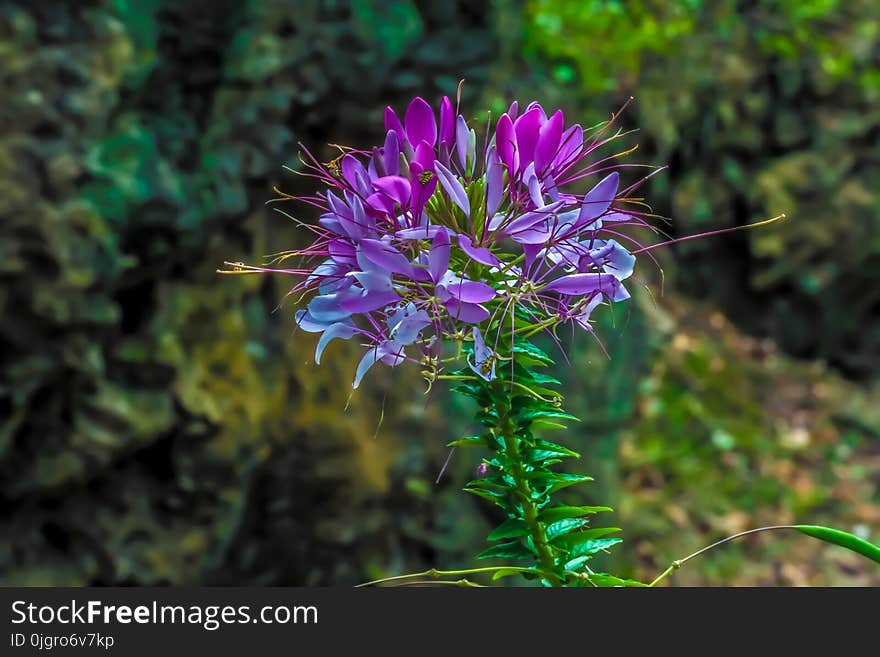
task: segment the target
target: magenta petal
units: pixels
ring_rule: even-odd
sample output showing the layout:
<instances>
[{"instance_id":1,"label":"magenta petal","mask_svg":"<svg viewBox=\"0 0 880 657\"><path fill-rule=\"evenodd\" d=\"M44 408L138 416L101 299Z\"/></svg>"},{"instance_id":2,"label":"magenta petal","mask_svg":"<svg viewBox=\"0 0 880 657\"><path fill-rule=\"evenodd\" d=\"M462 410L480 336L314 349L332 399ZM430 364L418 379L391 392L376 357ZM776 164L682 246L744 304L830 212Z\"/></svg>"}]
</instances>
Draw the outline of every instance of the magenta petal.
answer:
<instances>
[{"instance_id":1,"label":"magenta petal","mask_svg":"<svg viewBox=\"0 0 880 657\"><path fill-rule=\"evenodd\" d=\"M399 174L400 164L400 145L397 132L391 129L387 134L383 149L383 155L382 155L384 167L387 175L395 176Z\"/></svg>"},{"instance_id":2,"label":"magenta petal","mask_svg":"<svg viewBox=\"0 0 880 657\"><path fill-rule=\"evenodd\" d=\"M444 287L451 297L465 303L480 303L488 301L498 296L495 290L490 286L484 283L476 281L460 280L445 285Z\"/></svg>"},{"instance_id":3,"label":"magenta petal","mask_svg":"<svg viewBox=\"0 0 880 657\"><path fill-rule=\"evenodd\" d=\"M507 113L512 120L515 120L518 115L518 101L513 101L509 107Z\"/></svg>"},{"instance_id":4,"label":"magenta petal","mask_svg":"<svg viewBox=\"0 0 880 657\"><path fill-rule=\"evenodd\" d=\"M414 155L412 162L420 164L423 170L428 170L433 168L433 164L436 160L436 153L432 147L426 141L421 141L415 146Z\"/></svg>"},{"instance_id":5,"label":"magenta petal","mask_svg":"<svg viewBox=\"0 0 880 657\"><path fill-rule=\"evenodd\" d=\"M540 226L518 232L510 237L519 244L527 244L534 245L546 243L552 234L552 229L545 224Z\"/></svg>"},{"instance_id":6,"label":"magenta petal","mask_svg":"<svg viewBox=\"0 0 880 657\"><path fill-rule=\"evenodd\" d=\"M554 212L563 205L563 201L557 201L527 213L510 222L502 231L506 234L512 234L532 228L538 223L551 217Z\"/></svg>"},{"instance_id":7,"label":"magenta petal","mask_svg":"<svg viewBox=\"0 0 880 657\"><path fill-rule=\"evenodd\" d=\"M372 185L378 191L405 210L409 207L409 203L411 192L411 186L409 180L400 176L385 176L373 181Z\"/></svg>"},{"instance_id":8,"label":"magenta petal","mask_svg":"<svg viewBox=\"0 0 880 657\"><path fill-rule=\"evenodd\" d=\"M533 160L535 148L537 142L540 129L542 125L543 111L538 107L534 107L517 119L514 125L520 168L524 167Z\"/></svg>"},{"instance_id":9,"label":"magenta petal","mask_svg":"<svg viewBox=\"0 0 880 657\"><path fill-rule=\"evenodd\" d=\"M554 169L565 170L577 161L580 157L583 146L583 130L580 125L576 124L565 131L561 137L559 151L554 161Z\"/></svg>"},{"instance_id":10,"label":"magenta petal","mask_svg":"<svg viewBox=\"0 0 880 657\"><path fill-rule=\"evenodd\" d=\"M375 233L375 222L367 216L363 206L359 198L355 197L351 200L352 206L351 217L346 217L339 214L339 220L347 235L351 237L355 241Z\"/></svg>"},{"instance_id":11,"label":"magenta petal","mask_svg":"<svg viewBox=\"0 0 880 657\"><path fill-rule=\"evenodd\" d=\"M319 217L318 223L338 235L348 235L347 231L343 228L339 219L336 214L332 213L325 213Z\"/></svg>"},{"instance_id":12,"label":"magenta petal","mask_svg":"<svg viewBox=\"0 0 880 657\"><path fill-rule=\"evenodd\" d=\"M393 292L393 286L390 274L386 271L382 270L367 270L369 271L352 272L352 275L365 291L372 293L383 292Z\"/></svg>"},{"instance_id":13,"label":"magenta petal","mask_svg":"<svg viewBox=\"0 0 880 657\"><path fill-rule=\"evenodd\" d=\"M327 197L328 203L333 213L338 216L350 219L352 218L352 213L350 208L340 199L330 191L327 191Z\"/></svg>"},{"instance_id":14,"label":"magenta petal","mask_svg":"<svg viewBox=\"0 0 880 657\"><path fill-rule=\"evenodd\" d=\"M370 193L369 177L365 168L361 162L354 156L348 154L343 157L341 164L342 174L347 183L356 191L363 196Z\"/></svg>"},{"instance_id":15,"label":"magenta petal","mask_svg":"<svg viewBox=\"0 0 880 657\"><path fill-rule=\"evenodd\" d=\"M543 246L540 244L524 244L522 245L525 258L524 260L523 267L524 271L528 272L532 272L532 267L539 255L543 250Z\"/></svg>"},{"instance_id":16,"label":"magenta petal","mask_svg":"<svg viewBox=\"0 0 880 657\"><path fill-rule=\"evenodd\" d=\"M464 212L468 218L470 215L470 207L468 198L465 189L453 173L438 161L434 163L434 168L440 183L453 202Z\"/></svg>"},{"instance_id":17,"label":"magenta petal","mask_svg":"<svg viewBox=\"0 0 880 657\"><path fill-rule=\"evenodd\" d=\"M365 209L362 202L359 197L353 195L349 202L353 213L353 220L361 229L361 236L369 236L375 234L376 228L376 224L372 217L367 216Z\"/></svg>"},{"instance_id":18,"label":"magenta petal","mask_svg":"<svg viewBox=\"0 0 880 657\"><path fill-rule=\"evenodd\" d=\"M489 310L478 304L462 303L454 299L450 299L445 305L450 316L467 323L480 323L490 316Z\"/></svg>"},{"instance_id":19,"label":"magenta petal","mask_svg":"<svg viewBox=\"0 0 880 657\"><path fill-rule=\"evenodd\" d=\"M554 280L545 286L544 291L552 291L568 295L580 295L600 291L607 296L614 297L617 289L620 285L620 281L608 274L598 273L584 273L567 275Z\"/></svg>"},{"instance_id":20,"label":"magenta petal","mask_svg":"<svg viewBox=\"0 0 880 657\"><path fill-rule=\"evenodd\" d=\"M449 264L451 247L449 236L446 228L440 228L433 240L428 261L431 278L435 283L440 280L449 268Z\"/></svg>"},{"instance_id":21,"label":"magenta petal","mask_svg":"<svg viewBox=\"0 0 880 657\"><path fill-rule=\"evenodd\" d=\"M602 216L603 223L628 222L636 221L633 216L624 213L618 212L610 212Z\"/></svg>"},{"instance_id":22,"label":"magenta petal","mask_svg":"<svg viewBox=\"0 0 880 657\"><path fill-rule=\"evenodd\" d=\"M537 109L540 111L543 118L542 123L546 121L547 117L541 104L539 101L535 100L535 101L530 102L525 111L529 111L533 109Z\"/></svg>"},{"instance_id":23,"label":"magenta petal","mask_svg":"<svg viewBox=\"0 0 880 657\"><path fill-rule=\"evenodd\" d=\"M413 270L407 258L395 249L377 240L371 239L365 239L360 242L360 248L363 255L372 263L389 271L405 275L410 275Z\"/></svg>"},{"instance_id":24,"label":"magenta petal","mask_svg":"<svg viewBox=\"0 0 880 657\"><path fill-rule=\"evenodd\" d=\"M356 249L349 241L341 238L337 238L330 241L327 246L328 252L335 262L341 263L356 264Z\"/></svg>"},{"instance_id":25,"label":"magenta petal","mask_svg":"<svg viewBox=\"0 0 880 657\"><path fill-rule=\"evenodd\" d=\"M435 144L437 139L437 128L434 113L429 104L420 97L416 97L410 104L406 112L404 120L407 138L411 144L417 144L421 141L426 141L432 148Z\"/></svg>"},{"instance_id":26,"label":"magenta petal","mask_svg":"<svg viewBox=\"0 0 880 657\"><path fill-rule=\"evenodd\" d=\"M475 261L488 266L499 266L501 262L490 250L484 247L480 247L474 246L469 236L460 233L457 237L459 246L466 255Z\"/></svg>"},{"instance_id":27,"label":"magenta petal","mask_svg":"<svg viewBox=\"0 0 880 657\"><path fill-rule=\"evenodd\" d=\"M527 183L530 199L536 208L544 206L543 192L541 184L539 179L535 172L535 166L532 161L523 173L523 181Z\"/></svg>"},{"instance_id":28,"label":"magenta petal","mask_svg":"<svg viewBox=\"0 0 880 657\"><path fill-rule=\"evenodd\" d=\"M585 225L608 210L614 200L617 193L619 182L619 175L616 171L611 173L604 178L586 194L576 224L577 228Z\"/></svg>"},{"instance_id":29,"label":"magenta petal","mask_svg":"<svg viewBox=\"0 0 880 657\"><path fill-rule=\"evenodd\" d=\"M440 111L440 129L439 140L441 144L446 144L450 149L455 138L455 116L451 101L447 96L444 96L441 102Z\"/></svg>"},{"instance_id":30,"label":"magenta petal","mask_svg":"<svg viewBox=\"0 0 880 657\"><path fill-rule=\"evenodd\" d=\"M385 194L381 192L375 192L367 197L365 200L368 208L376 215L384 215L395 216L394 202Z\"/></svg>"},{"instance_id":31,"label":"magenta petal","mask_svg":"<svg viewBox=\"0 0 880 657\"><path fill-rule=\"evenodd\" d=\"M535 149L534 162L535 160L535 170L539 177L542 176L546 169L553 161L559 148L564 125L564 117L561 110L557 110L540 129Z\"/></svg>"},{"instance_id":32,"label":"magenta petal","mask_svg":"<svg viewBox=\"0 0 880 657\"><path fill-rule=\"evenodd\" d=\"M500 204L504 189L503 170L495 147L491 146L487 152L486 165L486 180L485 184L486 206L486 213L489 218L493 217Z\"/></svg>"},{"instance_id":33,"label":"magenta petal","mask_svg":"<svg viewBox=\"0 0 880 657\"><path fill-rule=\"evenodd\" d=\"M402 239L409 239L418 240L433 239L441 230L446 231L444 227L433 225L427 225L423 226L403 229L394 233L395 237Z\"/></svg>"},{"instance_id":34,"label":"magenta petal","mask_svg":"<svg viewBox=\"0 0 880 657\"><path fill-rule=\"evenodd\" d=\"M516 143L516 136L513 123L507 114L502 114L497 123L496 130L495 145L501 162L507 166L508 172L512 175L516 170L518 165Z\"/></svg>"},{"instance_id":35,"label":"magenta petal","mask_svg":"<svg viewBox=\"0 0 880 657\"><path fill-rule=\"evenodd\" d=\"M397 302L401 299L397 294L391 291L366 291L359 296L346 298L339 301L339 306L344 310L353 313L360 313L372 311Z\"/></svg>"},{"instance_id":36,"label":"magenta petal","mask_svg":"<svg viewBox=\"0 0 880 657\"><path fill-rule=\"evenodd\" d=\"M433 174L428 182L424 184L420 182L420 176L427 169L418 162L415 161L410 164L410 171L413 217L420 215L425 205L435 191L437 184L437 176ZM431 155L433 156L433 150L430 150ZM425 142L420 143L425 145ZM432 162L431 167L434 167Z\"/></svg>"},{"instance_id":37,"label":"magenta petal","mask_svg":"<svg viewBox=\"0 0 880 657\"><path fill-rule=\"evenodd\" d=\"M463 171L467 170L467 157L470 131L466 121L463 116L459 115L457 119L455 136L457 153L460 164Z\"/></svg>"},{"instance_id":38,"label":"magenta petal","mask_svg":"<svg viewBox=\"0 0 880 657\"><path fill-rule=\"evenodd\" d=\"M389 106L387 106L384 113L384 123L386 131L394 130L399 136L403 136L406 134L401 123L394 110Z\"/></svg>"}]
</instances>

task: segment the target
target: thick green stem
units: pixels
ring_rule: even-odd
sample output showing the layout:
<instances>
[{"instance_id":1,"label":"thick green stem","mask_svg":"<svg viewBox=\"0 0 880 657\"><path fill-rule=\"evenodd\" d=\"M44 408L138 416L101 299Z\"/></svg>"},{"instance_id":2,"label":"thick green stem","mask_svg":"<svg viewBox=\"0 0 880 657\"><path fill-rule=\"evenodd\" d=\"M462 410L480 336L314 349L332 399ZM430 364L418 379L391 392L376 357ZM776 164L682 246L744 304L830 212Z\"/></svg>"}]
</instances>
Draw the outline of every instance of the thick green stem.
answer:
<instances>
[{"instance_id":1,"label":"thick green stem","mask_svg":"<svg viewBox=\"0 0 880 657\"><path fill-rule=\"evenodd\" d=\"M537 553L537 562L546 580L553 586L562 586L563 582L555 572L555 562L546 538L544 526L538 519L538 509L534 503L532 495L532 490L525 470L523 466L515 424L508 414L505 413L499 427L503 436L506 455L511 464L510 473L515 483L514 489L522 509L524 521Z\"/></svg>"}]
</instances>

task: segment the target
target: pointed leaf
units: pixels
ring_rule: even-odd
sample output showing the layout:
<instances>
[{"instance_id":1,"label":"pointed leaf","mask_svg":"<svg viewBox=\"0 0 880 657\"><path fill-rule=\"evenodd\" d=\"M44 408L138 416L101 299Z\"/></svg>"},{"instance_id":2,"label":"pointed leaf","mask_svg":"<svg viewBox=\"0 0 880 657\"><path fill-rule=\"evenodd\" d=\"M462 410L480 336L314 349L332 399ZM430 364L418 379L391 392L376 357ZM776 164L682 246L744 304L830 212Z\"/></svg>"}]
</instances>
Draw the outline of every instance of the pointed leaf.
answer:
<instances>
[{"instance_id":1,"label":"pointed leaf","mask_svg":"<svg viewBox=\"0 0 880 657\"><path fill-rule=\"evenodd\" d=\"M563 455L575 458L580 458L580 454L561 445L548 441L539 439L535 442L535 446L543 450L552 451L557 453Z\"/></svg>"},{"instance_id":2,"label":"pointed leaf","mask_svg":"<svg viewBox=\"0 0 880 657\"><path fill-rule=\"evenodd\" d=\"M552 523L546 527L546 537L548 541L552 543L556 539L564 536L589 524L589 518L565 518Z\"/></svg>"},{"instance_id":3,"label":"pointed leaf","mask_svg":"<svg viewBox=\"0 0 880 657\"><path fill-rule=\"evenodd\" d=\"M530 560L534 559L534 554L528 548L518 541L512 541L495 545L485 550L477 555L475 559L502 558L524 560Z\"/></svg>"},{"instance_id":4,"label":"pointed leaf","mask_svg":"<svg viewBox=\"0 0 880 657\"><path fill-rule=\"evenodd\" d=\"M603 506L560 506L542 510L538 519L546 523L551 523L564 518L573 518L613 510L609 507Z\"/></svg>"},{"instance_id":5,"label":"pointed leaf","mask_svg":"<svg viewBox=\"0 0 880 657\"><path fill-rule=\"evenodd\" d=\"M507 495L493 491L469 486L462 489L466 492L471 493L489 501L503 508L505 507L504 499Z\"/></svg>"},{"instance_id":6,"label":"pointed leaf","mask_svg":"<svg viewBox=\"0 0 880 657\"><path fill-rule=\"evenodd\" d=\"M798 525L794 528L809 536L846 548L880 564L880 547L850 533L835 529L822 526L812 525Z\"/></svg>"},{"instance_id":7,"label":"pointed leaf","mask_svg":"<svg viewBox=\"0 0 880 657\"><path fill-rule=\"evenodd\" d=\"M583 556L577 557L565 563L564 569L570 571L575 571L588 561L591 559L591 555L585 555Z\"/></svg>"},{"instance_id":8,"label":"pointed leaf","mask_svg":"<svg viewBox=\"0 0 880 657\"><path fill-rule=\"evenodd\" d=\"M494 581L514 575L521 575L525 576L529 574L535 575L539 574L539 571L533 569L525 570L518 568L511 568L507 569L503 568L494 572L491 579Z\"/></svg>"},{"instance_id":9,"label":"pointed leaf","mask_svg":"<svg viewBox=\"0 0 880 657\"><path fill-rule=\"evenodd\" d=\"M528 534L528 529L522 519L516 518L510 518L503 523L489 534L487 538L488 541L494 541L504 539L517 538Z\"/></svg>"},{"instance_id":10,"label":"pointed leaf","mask_svg":"<svg viewBox=\"0 0 880 657\"><path fill-rule=\"evenodd\" d=\"M622 579L615 576L604 573L594 573L589 576L591 582L600 587L648 587L649 585L636 580L626 579Z\"/></svg>"},{"instance_id":11,"label":"pointed leaf","mask_svg":"<svg viewBox=\"0 0 880 657\"><path fill-rule=\"evenodd\" d=\"M486 446L486 440L484 436L469 436L464 438L463 438L447 443L447 447L472 446Z\"/></svg>"},{"instance_id":12,"label":"pointed leaf","mask_svg":"<svg viewBox=\"0 0 880 657\"><path fill-rule=\"evenodd\" d=\"M590 551L593 547L591 543L609 534L621 531L619 528L594 528L575 533L562 536L554 543L559 547L568 550L573 557L591 553ZM608 539L619 543L622 539ZM596 552L604 547L596 547ZM581 548L578 546L586 546Z\"/></svg>"},{"instance_id":13,"label":"pointed leaf","mask_svg":"<svg viewBox=\"0 0 880 657\"><path fill-rule=\"evenodd\" d=\"M518 357L517 360L525 356L543 365L552 365L554 361L551 357L538 347L528 342L520 342L514 346L513 351Z\"/></svg>"},{"instance_id":14,"label":"pointed leaf","mask_svg":"<svg viewBox=\"0 0 880 657\"><path fill-rule=\"evenodd\" d=\"M530 478L533 480L542 480L549 485L546 490L542 491L545 496L562 489L579 483L583 483L593 481L592 477L581 475L565 473L548 473L544 472Z\"/></svg>"},{"instance_id":15,"label":"pointed leaf","mask_svg":"<svg viewBox=\"0 0 880 657\"><path fill-rule=\"evenodd\" d=\"M597 539L587 540L574 546L571 550L570 554L576 556L592 555L600 551L608 549L623 541L619 538L601 538Z\"/></svg>"}]
</instances>

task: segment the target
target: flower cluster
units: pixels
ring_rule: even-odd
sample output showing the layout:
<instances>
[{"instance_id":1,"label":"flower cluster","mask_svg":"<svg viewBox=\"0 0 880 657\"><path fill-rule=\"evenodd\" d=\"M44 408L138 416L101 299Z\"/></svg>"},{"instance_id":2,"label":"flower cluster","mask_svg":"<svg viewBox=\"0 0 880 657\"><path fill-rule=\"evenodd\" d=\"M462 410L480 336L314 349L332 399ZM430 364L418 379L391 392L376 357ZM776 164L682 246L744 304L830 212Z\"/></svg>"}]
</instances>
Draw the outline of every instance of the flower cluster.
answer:
<instances>
[{"instance_id":1,"label":"flower cluster","mask_svg":"<svg viewBox=\"0 0 880 657\"><path fill-rule=\"evenodd\" d=\"M516 102L501 116L479 150L476 132L444 97L438 115L422 98L414 98L401 118L390 107L385 110L385 143L369 152L346 149L338 159L324 165L306 152L308 172L328 186L326 192L300 199L322 210L318 225L309 227L317 237L309 247L282 255L302 257L306 266L299 269L248 268L300 275L293 291L310 299L294 318L302 330L321 334L314 359L319 363L329 341L355 338L368 348L358 365L353 386L357 387L368 370L378 361L393 367L407 361L420 363L429 382L443 369L442 345L449 341L475 341L467 364L486 381L495 377L500 335L527 335L568 323L590 330L590 315L602 301L623 301L630 296L623 283L633 272L636 257L621 243L638 244L618 229L625 224L645 225L638 212L621 208L629 190L622 190L613 158L594 159L595 150L612 139L600 131L588 139L580 125L566 127L562 110L549 116L537 102L520 111ZM598 179L584 193L575 191L587 179Z\"/></svg>"}]
</instances>

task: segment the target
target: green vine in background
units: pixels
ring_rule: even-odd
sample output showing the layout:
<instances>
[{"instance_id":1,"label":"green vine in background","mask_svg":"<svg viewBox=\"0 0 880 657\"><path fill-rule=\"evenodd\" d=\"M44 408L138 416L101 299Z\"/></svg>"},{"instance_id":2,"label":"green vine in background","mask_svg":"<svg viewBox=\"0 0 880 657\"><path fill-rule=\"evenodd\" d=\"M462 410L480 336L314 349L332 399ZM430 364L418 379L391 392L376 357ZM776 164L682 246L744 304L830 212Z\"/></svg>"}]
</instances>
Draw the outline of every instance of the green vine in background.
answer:
<instances>
[{"instance_id":1,"label":"green vine in background","mask_svg":"<svg viewBox=\"0 0 880 657\"><path fill-rule=\"evenodd\" d=\"M690 40L709 32L733 44L744 28L741 3L731 0L687 0L671 3L648 0L589 0L585 1L529 0L525 10L526 47L557 60L551 74L555 83L568 85L576 80L584 92L613 92L638 72L646 57L669 55L688 48ZM849 18L866 15L868 2L845 3L840 0L787 1L761 0L748 10L759 19L750 23L748 35L762 54L789 59L804 57L815 58L820 69L831 79L856 78L864 91L880 92L880 74L869 63L868 51L878 29L877 24L866 21L847 47L841 47L840 30L827 28ZM705 28L711 21L711 31Z\"/></svg>"}]
</instances>

